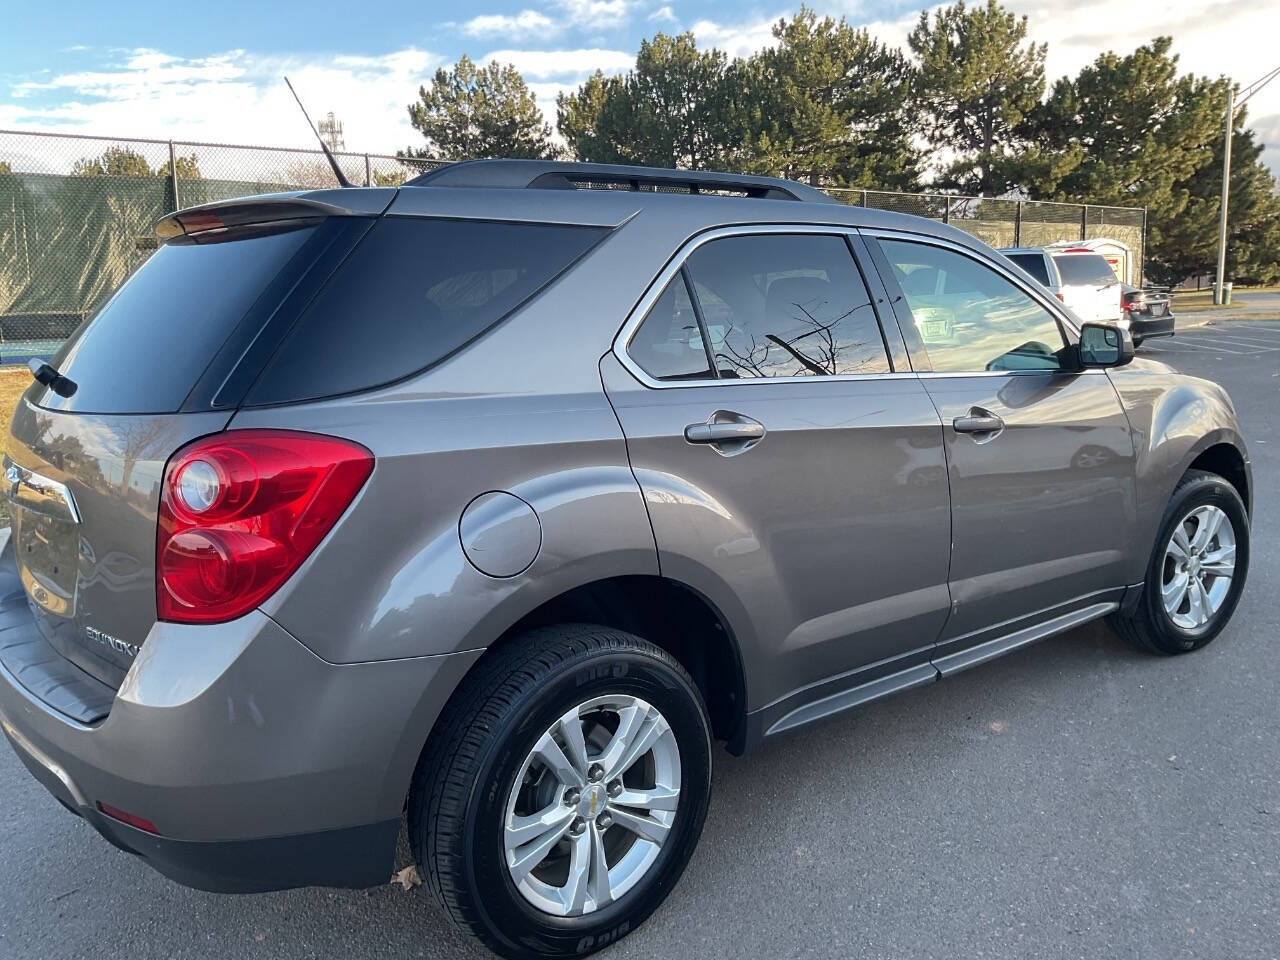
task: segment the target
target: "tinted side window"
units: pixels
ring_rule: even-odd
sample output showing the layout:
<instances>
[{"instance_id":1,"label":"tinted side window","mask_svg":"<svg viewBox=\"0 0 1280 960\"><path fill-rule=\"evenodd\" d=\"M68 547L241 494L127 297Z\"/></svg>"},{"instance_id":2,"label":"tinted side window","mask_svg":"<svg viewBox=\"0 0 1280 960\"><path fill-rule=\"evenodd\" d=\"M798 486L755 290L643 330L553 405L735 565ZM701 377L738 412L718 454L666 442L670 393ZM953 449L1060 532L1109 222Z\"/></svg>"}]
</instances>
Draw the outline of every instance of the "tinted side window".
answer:
<instances>
[{"instance_id":1,"label":"tinted side window","mask_svg":"<svg viewBox=\"0 0 1280 960\"><path fill-rule=\"evenodd\" d=\"M249 394L249 404L279 403L365 390L410 375L440 360L501 320L562 272L606 232L602 228L413 218L386 218L377 222L297 323Z\"/></svg>"},{"instance_id":2,"label":"tinted side window","mask_svg":"<svg viewBox=\"0 0 1280 960\"><path fill-rule=\"evenodd\" d=\"M1064 284L1105 286L1116 283L1117 279L1113 269L1101 255L1079 254L1069 254L1053 257Z\"/></svg>"},{"instance_id":3,"label":"tinted side window","mask_svg":"<svg viewBox=\"0 0 1280 960\"><path fill-rule=\"evenodd\" d=\"M972 258L944 248L909 241L883 240L879 242L910 307L911 315L934 371L973 372L992 370L1053 370L1062 367L1063 335L1055 318L1019 287L995 271Z\"/></svg>"},{"instance_id":4,"label":"tinted side window","mask_svg":"<svg viewBox=\"0 0 1280 960\"><path fill-rule=\"evenodd\" d=\"M871 300L844 238L834 236L780 234L732 237L710 241L694 251L686 263L706 325L719 377L737 378L807 376L888 372L891 368Z\"/></svg>"},{"instance_id":5,"label":"tinted side window","mask_svg":"<svg viewBox=\"0 0 1280 960\"><path fill-rule=\"evenodd\" d=\"M650 310L628 346L628 354L649 375L660 380L697 379L712 377L703 340L689 296L683 272L679 272L669 283L666 289Z\"/></svg>"},{"instance_id":6,"label":"tinted side window","mask_svg":"<svg viewBox=\"0 0 1280 960\"><path fill-rule=\"evenodd\" d=\"M1046 287L1049 285L1049 277L1044 255L1040 254L1010 254L1009 259L1026 272L1034 279Z\"/></svg>"}]
</instances>

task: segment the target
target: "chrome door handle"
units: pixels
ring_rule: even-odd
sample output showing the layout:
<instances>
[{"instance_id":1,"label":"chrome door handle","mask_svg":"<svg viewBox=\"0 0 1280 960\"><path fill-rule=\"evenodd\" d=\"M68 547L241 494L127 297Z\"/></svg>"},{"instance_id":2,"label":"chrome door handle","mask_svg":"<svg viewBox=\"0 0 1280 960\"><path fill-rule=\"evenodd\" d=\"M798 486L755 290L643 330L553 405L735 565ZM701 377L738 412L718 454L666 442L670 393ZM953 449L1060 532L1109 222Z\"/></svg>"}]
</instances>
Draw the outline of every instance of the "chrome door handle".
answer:
<instances>
[{"instance_id":1,"label":"chrome door handle","mask_svg":"<svg viewBox=\"0 0 1280 960\"><path fill-rule=\"evenodd\" d=\"M765 431L763 425L755 422L708 422L688 425L685 429L685 438L692 443L718 443L726 441L760 439L764 436Z\"/></svg>"},{"instance_id":2,"label":"chrome door handle","mask_svg":"<svg viewBox=\"0 0 1280 960\"><path fill-rule=\"evenodd\" d=\"M758 443L767 434L763 424L749 417L730 411L717 410L704 422L686 425L683 436L689 443L710 445L719 453L728 456L746 451Z\"/></svg>"},{"instance_id":3,"label":"chrome door handle","mask_svg":"<svg viewBox=\"0 0 1280 960\"><path fill-rule=\"evenodd\" d=\"M968 415L957 417L953 420L953 429L958 433L989 435L987 439L1003 430L1005 425L1003 420L999 416L981 408L972 408Z\"/></svg>"}]
</instances>

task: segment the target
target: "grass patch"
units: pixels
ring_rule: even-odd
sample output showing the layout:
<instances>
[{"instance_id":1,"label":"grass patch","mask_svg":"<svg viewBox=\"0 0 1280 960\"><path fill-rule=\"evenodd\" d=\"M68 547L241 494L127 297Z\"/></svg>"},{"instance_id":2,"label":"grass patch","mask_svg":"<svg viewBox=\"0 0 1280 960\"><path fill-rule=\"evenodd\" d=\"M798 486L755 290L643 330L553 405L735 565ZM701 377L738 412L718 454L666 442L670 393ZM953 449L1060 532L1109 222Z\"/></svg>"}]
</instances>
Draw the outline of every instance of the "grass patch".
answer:
<instances>
[{"instance_id":1,"label":"grass patch","mask_svg":"<svg viewBox=\"0 0 1280 960\"><path fill-rule=\"evenodd\" d=\"M5 453L9 452L10 436L8 428L12 413L20 398L32 380L30 372L25 368L13 368L11 369L0 369L0 411L2 411L4 430L0 447ZM5 499L0 498L0 528L9 526L9 518Z\"/></svg>"},{"instance_id":2,"label":"grass patch","mask_svg":"<svg viewBox=\"0 0 1280 960\"><path fill-rule=\"evenodd\" d=\"M1239 307L1240 303L1237 299L1229 306L1215 306L1211 293L1197 293L1191 294L1179 294L1174 296L1172 306L1175 314L1191 313L1212 310L1229 310Z\"/></svg>"},{"instance_id":3,"label":"grass patch","mask_svg":"<svg viewBox=\"0 0 1280 960\"><path fill-rule=\"evenodd\" d=\"M1214 306L1213 301L1213 294L1211 290L1175 292L1172 296L1172 302L1175 312L1193 312L1207 310L1231 310L1246 304L1252 294L1276 292L1277 287L1247 287L1234 289L1231 306Z\"/></svg>"},{"instance_id":4,"label":"grass patch","mask_svg":"<svg viewBox=\"0 0 1280 960\"><path fill-rule=\"evenodd\" d=\"M20 368L0 368L0 406L3 410L6 424L21 395L31 383L32 379L30 372L24 367Z\"/></svg>"}]
</instances>

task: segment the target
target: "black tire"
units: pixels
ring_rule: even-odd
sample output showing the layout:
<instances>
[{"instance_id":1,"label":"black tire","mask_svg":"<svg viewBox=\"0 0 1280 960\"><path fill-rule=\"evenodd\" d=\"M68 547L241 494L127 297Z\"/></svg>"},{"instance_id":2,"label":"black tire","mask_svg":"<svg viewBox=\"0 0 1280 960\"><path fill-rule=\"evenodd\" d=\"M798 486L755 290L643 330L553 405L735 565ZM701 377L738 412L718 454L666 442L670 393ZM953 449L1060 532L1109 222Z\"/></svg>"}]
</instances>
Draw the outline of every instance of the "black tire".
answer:
<instances>
[{"instance_id":1,"label":"black tire","mask_svg":"<svg viewBox=\"0 0 1280 960\"><path fill-rule=\"evenodd\" d=\"M1139 337L1133 337L1133 344L1136 351L1142 344L1145 338Z\"/></svg>"},{"instance_id":2,"label":"black tire","mask_svg":"<svg viewBox=\"0 0 1280 960\"><path fill-rule=\"evenodd\" d=\"M1197 650L1211 642L1227 624L1237 605L1247 577L1249 561L1249 517L1237 490L1220 475L1190 469L1178 483L1167 507L1150 558L1140 599L1135 610L1129 615L1113 615L1109 621L1120 636L1138 648L1155 654L1174 655ZM1176 527L1194 508L1213 504L1223 510L1232 524L1236 538L1235 570L1230 589L1216 613L1201 627L1193 630L1184 628L1175 623L1165 609L1161 594L1166 547Z\"/></svg>"},{"instance_id":3,"label":"black tire","mask_svg":"<svg viewBox=\"0 0 1280 960\"><path fill-rule=\"evenodd\" d=\"M480 661L453 696L433 732L416 771L408 806L409 839L430 887L455 923L500 955L511 958L580 956L610 945L634 929L658 907L678 881L699 839L711 791L711 727L699 690L684 669L669 654L637 636L595 625L564 625L533 630ZM507 800L526 756L555 719L577 704L608 693L638 696L658 708L676 736L681 766L680 796L671 831L652 865L635 886L610 905L579 917L557 917L539 910L518 891L507 868L502 840Z\"/></svg>"}]
</instances>

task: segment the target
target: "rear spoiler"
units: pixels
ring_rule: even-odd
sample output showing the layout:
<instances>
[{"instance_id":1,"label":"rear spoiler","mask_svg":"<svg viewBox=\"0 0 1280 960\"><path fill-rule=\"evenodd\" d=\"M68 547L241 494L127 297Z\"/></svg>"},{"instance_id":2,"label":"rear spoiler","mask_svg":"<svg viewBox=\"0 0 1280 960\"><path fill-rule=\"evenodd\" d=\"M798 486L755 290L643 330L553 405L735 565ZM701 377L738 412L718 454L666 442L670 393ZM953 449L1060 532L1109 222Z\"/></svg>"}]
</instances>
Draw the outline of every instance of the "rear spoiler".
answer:
<instances>
[{"instance_id":1,"label":"rear spoiler","mask_svg":"<svg viewBox=\"0 0 1280 960\"><path fill-rule=\"evenodd\" d=\"M333 216L375 217L386 211L397 191L396 187L312 191L263 195L215 202L187 208L165 216L156 224L155 233L158 241L162 243L183 239L210 240L241 228L306 223Z\"/></svg>"}]
</instances>

